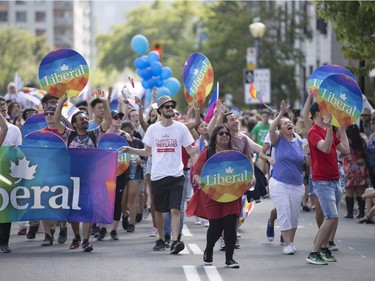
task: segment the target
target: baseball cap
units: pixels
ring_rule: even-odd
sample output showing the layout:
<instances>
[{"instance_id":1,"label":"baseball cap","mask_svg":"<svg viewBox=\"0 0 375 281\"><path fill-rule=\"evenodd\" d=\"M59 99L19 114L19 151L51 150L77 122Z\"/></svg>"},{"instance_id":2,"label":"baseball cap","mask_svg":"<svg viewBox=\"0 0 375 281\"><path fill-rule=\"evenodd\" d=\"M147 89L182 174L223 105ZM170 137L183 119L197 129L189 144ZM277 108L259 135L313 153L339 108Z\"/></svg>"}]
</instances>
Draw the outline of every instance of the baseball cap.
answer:
<instances>
[{"instance_id":1,"label":"baseball cap","mask_svg":"<svg viewBox=\"0 0 375 281\"><path fill-rule=\"evenodd\" d=\"M44 112L50 111L55 112L56 108L57 107L51 106L50 106L46 108L45 107Z\"/></svg>"},{"instance_id":2,"label":"baseball cap","mask_svg":"<svg viewBox=\"0 0 375 281\"><path fill-rule=\"evenodd\" d=\"M112 118L118 115L122 118L123 116L124 118L124 114L121 112L116 111L118 110L112 110L111 113Z\"/></svg>"},{"instance_id":3,"label":"baseball cap","mask_svg":"<svg viewBox=\"0 0 375 281\"><path fill-rule=\"evenodd\" d=\"M313 119L315 115L316 112L320 112L318 105L315 101L310 107L309 112L310 110L310 116L311 114L310 118Z\"/></svg>"}]
</instances>

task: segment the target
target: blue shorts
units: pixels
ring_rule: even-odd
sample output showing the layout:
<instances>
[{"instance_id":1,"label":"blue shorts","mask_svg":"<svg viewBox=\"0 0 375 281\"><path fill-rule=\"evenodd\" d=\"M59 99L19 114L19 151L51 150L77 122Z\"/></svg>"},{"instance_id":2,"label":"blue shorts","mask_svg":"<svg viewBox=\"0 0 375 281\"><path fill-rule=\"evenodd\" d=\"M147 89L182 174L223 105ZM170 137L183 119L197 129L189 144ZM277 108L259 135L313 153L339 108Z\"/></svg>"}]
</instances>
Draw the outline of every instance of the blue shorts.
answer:
<instances>
[{"instance_id":1,"label":"blue shorts","mask_svg":"<svg viewBox=\"0 0 375 281\"><path fill-rule=\"evenodd\" d=\"M313 184L314 188L314 192L318 199L325 218L329 219L338 217L338 210L337 206L340 201L342 197L342 193L340 185L339 179L334 180L322 181L314 181Z\"/></svg>"}]
</instances>

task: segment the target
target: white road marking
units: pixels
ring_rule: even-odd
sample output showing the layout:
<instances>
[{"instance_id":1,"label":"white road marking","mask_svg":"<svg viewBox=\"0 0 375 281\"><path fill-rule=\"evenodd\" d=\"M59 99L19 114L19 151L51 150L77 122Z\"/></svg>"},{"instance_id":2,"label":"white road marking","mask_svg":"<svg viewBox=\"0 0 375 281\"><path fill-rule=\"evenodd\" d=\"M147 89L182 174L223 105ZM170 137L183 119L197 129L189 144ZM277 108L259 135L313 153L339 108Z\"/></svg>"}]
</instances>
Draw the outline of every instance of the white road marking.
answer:
<instances>
[{"instance_id":1,"label":"white road marking","mask_svg":"<svg viewBox=\"0 0 375 281\"><path fill-rule=\"evenodd\" d=\"M193 235L188 228L186 224L184 224L182 230L182 234L185 236L193 236Z\"/></svg>"},{"instance_id":2,"label":"white road marking","mask_svg":"<svg viewBox=\"0 0 375 281\"><path fill-rule=\"evenodd\" d=\"M362 255L360 255L364 258L368 258L366 256Z\"/></svg>"},{"instance_id":3,"label":"white road marking","mask_svg":"<svg viewBox=\"0 0 375 281\"><path fill-rule=\"evenodd\" d=\"M204 268L208 277L209 280L212 281L222 281L222 279L216 267L214 266L204 266Z\"/></svg>"},{"instance_id":4,"label":"white road marking","mask_svg":"<svg viewBox=\"0 0 375 281\"><path fill-rule=\"evenodd\" d=\"M187 281L199 281L201 280L198 273L196 268L195 266L185 265L184 264L183 268L186 278Z\"/></svg>"},{"instance_id":5,"label":"white road marking","mask_svg":"<svg viewBox=\"0 0 375 281\"><path fill-rule=\"evenodd\" d=\"M353 250L353 248L351 247L347 247L351 250Z\"/></svg>"},{"instance_id":6,"label":"white road marking","mask_svg":"<svg viewBox=\"0 0 375 281\"><path fill-rule=\"evenodd\" d=\"M201 250L197 244L188 244L190 249L193 253L193 254L198 255L203 255L203 251Z\"/></svg>"}]
</instances>

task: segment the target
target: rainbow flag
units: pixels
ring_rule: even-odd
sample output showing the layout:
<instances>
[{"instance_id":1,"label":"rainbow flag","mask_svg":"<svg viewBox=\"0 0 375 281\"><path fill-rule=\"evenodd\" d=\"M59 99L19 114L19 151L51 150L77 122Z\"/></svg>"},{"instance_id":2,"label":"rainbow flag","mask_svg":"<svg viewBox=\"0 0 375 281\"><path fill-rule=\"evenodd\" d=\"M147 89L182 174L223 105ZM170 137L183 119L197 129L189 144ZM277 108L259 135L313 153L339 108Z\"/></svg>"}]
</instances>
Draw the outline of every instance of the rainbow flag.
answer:
<instances>
[{"instance_id":1,"label":"rainbow flag","mask_svg":"<svg viewBox=\"0 0 375 281\"><path fill-rule=\"evenodd\" d=\"M216 105L216 103L219 98L219 82L217 82L217 86L208 104L207 112L206 113L205 118L205 122L207 122L208 123L214 114L214 110Z\"/></svg>"},{"instance_id":2,"label":"rainbow flag","mask_svg":"<svg viewBox=\"0 0 375 281\"><path fill-rule=\"evenodd\" d=\"M65 118L70 119L70 117L74 114L80 110L73 104L71 102L67 101L63 106L62 110L62 114Z\"/></svg>"},{"instance_id":3,"label":"rainbow flag","mask_svg":"<svg viewBox=\"0 0 375 281\"><path fill-rule=\"evenodd\" d=\"M250 86L249 91L252 98L255 99L259 100L262 104L263 103L263 99L261 93L258 91L256 89L254 81L253 81Z\"/></svg>"},{"instance_id":4,"label":"rainbow flag","mask_svg":"<svg viewBox=\"0 0 375 281\"><path fill-rule=\"evenodd\" d=\"M20 92L21 93L23 93L25 98L30 101L34 104L37 105L41 104L41 102L42 98L48 93L45 91L37 88L27 87L23 87Z\"/></svg>"}]
</instances>

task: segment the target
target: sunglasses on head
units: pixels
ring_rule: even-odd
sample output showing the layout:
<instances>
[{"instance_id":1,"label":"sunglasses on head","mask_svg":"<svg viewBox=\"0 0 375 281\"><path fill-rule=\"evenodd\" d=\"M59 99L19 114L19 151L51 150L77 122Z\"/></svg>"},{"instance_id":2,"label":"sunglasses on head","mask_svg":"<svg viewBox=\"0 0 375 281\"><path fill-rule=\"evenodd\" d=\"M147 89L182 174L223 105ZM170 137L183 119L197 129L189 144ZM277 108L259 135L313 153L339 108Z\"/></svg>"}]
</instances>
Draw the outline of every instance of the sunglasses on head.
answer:
<instances>
[{"instance_id":1,"label":"sunglasses on head","mask_svg":"<svg viewBox=\"0 0 375 281\"><path fill-rule=\"evenodd\" d=\"M220 136L226 135L224 136L228 136L231 134L228 132L220 132L216 133Z\"/></svg>"},{"instance_id":2,"label":"sunglasses on head","mask_svg":"<svg viewBox=\"0 0 375 281\"><path fill-rule=\"evenodd\" d=\"M115 120L120 120L123 118L118 115L117 115L112 118Z\"/></svg>"},{"instance_id":3,"label":"sunglasses on head","mask_svg":"<svg viewBox=\"0 0 375 281\"><path fill-rule=\"evenodd\" d=\"M54 116L54 112L44 112L44 116ZM32 114L34 114L33 112Z\"/></svg>"},{"instance_id":4,"label":"sunglasses on head","mask_svg":"<svg viewBox=\"0 0 375 281\"><path fill-rule=\"evenodd\" d=\"M163 106L164 108L168 110L168 109L173 108L171 109L175 109L175 105L171 104L173 105L167 105Z\"/></svg>"}]
</instances>

